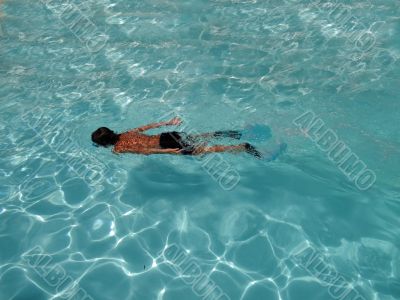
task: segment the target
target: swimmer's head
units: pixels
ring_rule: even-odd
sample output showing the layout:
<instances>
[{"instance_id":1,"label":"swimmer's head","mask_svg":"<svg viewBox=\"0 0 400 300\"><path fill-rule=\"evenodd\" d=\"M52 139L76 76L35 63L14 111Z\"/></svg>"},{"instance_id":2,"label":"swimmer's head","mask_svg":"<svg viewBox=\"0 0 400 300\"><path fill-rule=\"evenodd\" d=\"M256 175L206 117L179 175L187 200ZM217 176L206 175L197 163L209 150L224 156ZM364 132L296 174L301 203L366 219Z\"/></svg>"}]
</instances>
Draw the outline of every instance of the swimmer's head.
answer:
<instances>
[{"instance_id":1,"label":"swimmer's head","mask_svg":"<svg viewBox=\"0 0 400 300\"><path fill-rule=\"evenodd\" d=\"M117 134L108 128L104 127L101 127L92 133L91 137L93 142L98 145L105 147L112 145L115 145L119 138L119 134Z\"/></svg>"}]
</instances>

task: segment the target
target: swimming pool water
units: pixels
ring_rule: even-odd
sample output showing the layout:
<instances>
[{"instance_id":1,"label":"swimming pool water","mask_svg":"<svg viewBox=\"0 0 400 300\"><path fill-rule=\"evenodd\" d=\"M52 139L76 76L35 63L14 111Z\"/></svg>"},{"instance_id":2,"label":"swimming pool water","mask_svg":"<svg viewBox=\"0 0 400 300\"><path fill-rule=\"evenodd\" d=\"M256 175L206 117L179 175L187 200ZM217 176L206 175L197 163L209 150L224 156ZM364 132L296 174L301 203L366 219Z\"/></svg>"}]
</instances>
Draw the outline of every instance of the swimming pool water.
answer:
<instances>
[{"instance_id":1,"label":"swimming pool water","mask_svg":"<svg viewBox=\"0 0 400 300\"><path fill-rule=\"evenodd\" d=\"M396 0L322 2L301 0L267 1L227 0L145 1L109 0L31 1L5 0L0 6L0 299L263 299L302 300L306 299L387 300L400 299L400 237L399 125L399 6ZM213 155L205 157L114 155L109 150L92 147L89 134L98 127L106 126L118 131L169 118L178 114L184 121L183 130L197 132L245 128L255 124L268 125L273 135L268 141L251 141L262 149L270 149L282 141L288 145L287 151L272 162L260 161L248 155ZM340 141L365 169L352 172L337 159L332 159L334 145ZM359 172L367 170L374 176L363 181ZM310 119L320 125L310 126Z\"/></svg>"}]
</instances>

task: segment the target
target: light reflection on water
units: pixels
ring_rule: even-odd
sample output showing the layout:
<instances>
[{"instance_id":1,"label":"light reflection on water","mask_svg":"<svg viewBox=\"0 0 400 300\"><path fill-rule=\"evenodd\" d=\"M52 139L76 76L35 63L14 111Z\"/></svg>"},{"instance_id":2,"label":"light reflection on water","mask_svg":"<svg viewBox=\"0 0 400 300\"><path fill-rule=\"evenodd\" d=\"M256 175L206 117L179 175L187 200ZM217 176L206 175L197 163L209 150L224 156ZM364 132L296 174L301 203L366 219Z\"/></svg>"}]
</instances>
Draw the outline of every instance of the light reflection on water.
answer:
<instances>
[{"instance_id":1,"label":"light reflection on water","mask_svg":"<svg viewBox=\"0 0 400 300\"><path fill-rule=\"evenodd\" d=\"M366 299L399 299L398 279L398 194L399 140L395 124L399 116L396 77L399 72L398 63L375 53L399 55L395 38L387 32L396 32L395 19L399 10L394 0L379 5L356 0L347 5L361 23L372 26L378 40L376 47L361 54L362 69L352 58L360 53L349 41L347 33L327 15L301 1L208 1L141 1L98 1L72 1L109 39L102 49L93 53L39 1L26 6L21 1L8 1L3 4L4 17L0 21L0 51L2 59L0 81L0 129L3 133L0 142L0 265L0 299L56 299L72 295L53 282L46 281L46 269L22 259L38 246L54 267L77 283L77 290L95 299L207 299L228 297L234 299L338 299L327 279L304 263L301 255L310 252L350 285L348 300L357 293ZM266 163L245 155L224 155L224 160L240 174L240 182L233 190L226 191L191 157L115 155L104 149L92 147L89 137L92 131L103 124L120 131L157 120L173 107L192 127L201 132L244 128L255 123L268 125L273 132L265 147L284 140L288 145L288 152L275 161ZM371 190L360 192L292 122L307 109L316 112L377 175L377 181ZM23 113L38 110L53 121L45 129L28 126L38 120L38 113L22 118ZM209 277L208 291L195 284L200 273ZM99 180L89 182L85 171L95 165ZM187 260L181 264L167 249L174 249Z\"/></svg>"}]
</instances>

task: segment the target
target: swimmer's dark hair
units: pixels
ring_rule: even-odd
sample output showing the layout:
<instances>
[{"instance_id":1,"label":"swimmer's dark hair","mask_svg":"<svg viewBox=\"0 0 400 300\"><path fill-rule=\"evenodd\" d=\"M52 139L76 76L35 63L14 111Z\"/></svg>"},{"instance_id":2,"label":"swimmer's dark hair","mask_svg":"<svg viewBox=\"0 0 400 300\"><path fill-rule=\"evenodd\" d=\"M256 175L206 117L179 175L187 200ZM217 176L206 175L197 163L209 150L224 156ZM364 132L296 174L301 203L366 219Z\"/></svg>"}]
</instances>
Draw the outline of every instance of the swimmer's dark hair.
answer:
<instances>
[{"instance_id":1,"label":"swimmer's dark hair","mask_svg":"<svg viewBox=\"0 0 400 300\"><path fill-rule=\"evenodd\" d=\"M119 139L120 134L117 134L108 128L106 127L101 127L92 133L91 138L93 142L101 146L106 147L111 145L115 145Z\"/></svg>"}]
</instances>

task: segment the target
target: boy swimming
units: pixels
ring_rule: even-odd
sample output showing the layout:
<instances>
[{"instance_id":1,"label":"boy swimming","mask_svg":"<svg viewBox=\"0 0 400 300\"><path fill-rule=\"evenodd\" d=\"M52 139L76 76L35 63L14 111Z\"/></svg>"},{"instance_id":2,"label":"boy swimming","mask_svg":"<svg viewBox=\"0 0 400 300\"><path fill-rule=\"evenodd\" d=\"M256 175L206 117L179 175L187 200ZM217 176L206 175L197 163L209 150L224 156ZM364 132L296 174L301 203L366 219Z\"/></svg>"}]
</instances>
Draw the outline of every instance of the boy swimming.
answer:
<instances>
[{"instance_id":1,"label":"boy swimming","mask_svg":"<svg viewBox=\"0 0 400 300\"><path fill-rule=\"evenodd\" d=\"M106 147L113 146L113 153L131 153L148 155L153 154L195 155L199 155L218 152L229 152L233 153L246 152L255 156L260 159L263 155L248 143L244 143L237 145L216 145L208 146L206 142L216 138L225 138L240 139L242 134L238 131L219 131L195 135L190 135L183 132L170 131L155 135L148 135L143 132L164 126L179 125L183 122L177 117L165 122L154 123L133 129L119 134L105 127L101 127L92 133L91 137L95 145Z\"/></svg>"}]
</instances>

